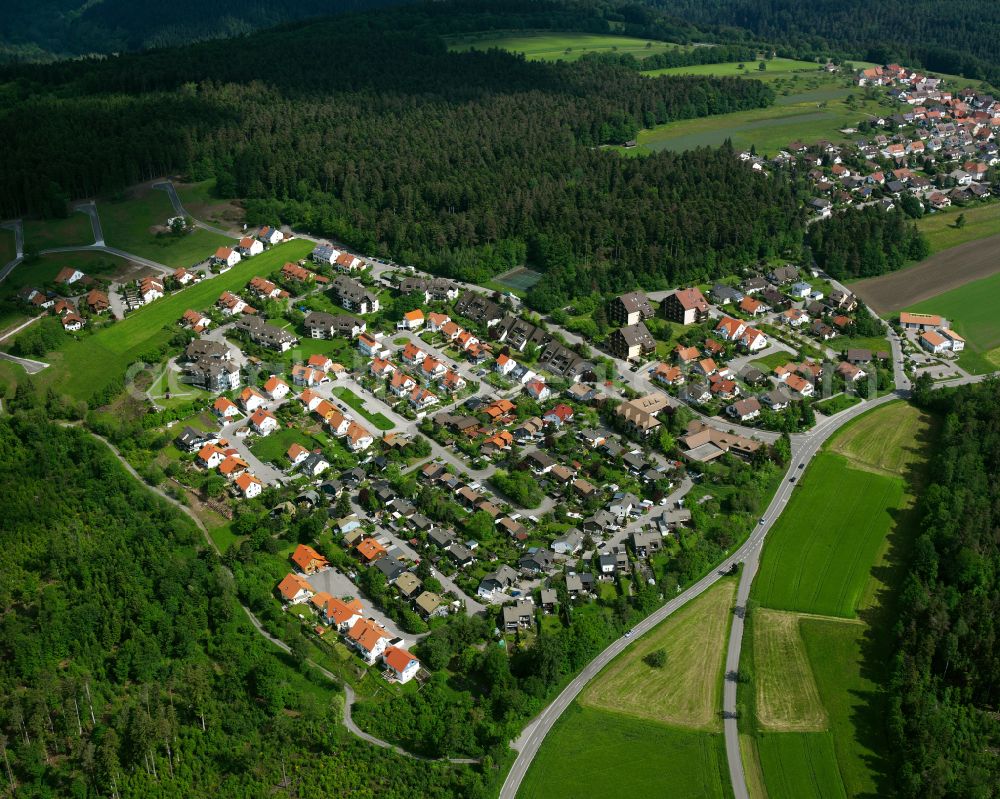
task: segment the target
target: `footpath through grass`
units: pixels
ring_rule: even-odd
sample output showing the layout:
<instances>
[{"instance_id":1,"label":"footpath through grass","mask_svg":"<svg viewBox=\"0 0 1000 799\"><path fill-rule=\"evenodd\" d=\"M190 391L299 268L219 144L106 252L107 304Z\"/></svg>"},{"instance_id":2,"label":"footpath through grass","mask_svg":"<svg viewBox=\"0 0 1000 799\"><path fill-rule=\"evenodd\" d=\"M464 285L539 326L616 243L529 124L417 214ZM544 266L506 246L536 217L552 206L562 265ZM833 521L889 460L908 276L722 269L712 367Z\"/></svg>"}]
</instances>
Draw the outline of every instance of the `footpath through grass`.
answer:
<instances>
[{"instance_id":1,"label":"footpath through grass","mask_svg":"<svg viewBox=\"0 0 1000 799\"><path fill-rule=\"evenodd\" d=\"M190 266L201 262L212 255L219 246L233 246L235 240L200 229L179 237L157 234L175 214L166 191L144 188L128 199L99 202L97 206L107 244L150 259L171 267Z\"/></svg>"},{"instance_id":2,"label":"footpath through grass","mask_svg":"<svg viewBox=\"0 0 1000 799\"><path fill-rule=\"evenodd\" d=\"M518 793L518 799L579 799L583 797L612 797L637 796L714 798L731 796L722 734L708 734L676 729L654 722L580 706L574 703L565 712L549 734L530 767Z\"/></svg>"},{"instance_id":3,"label":"footpath through grass","mask_svg":"<svg viewBox=\"0 0 1000 799\"><path fill-rule=\"evenodd\" d=\"M740 670L750 681L740 688L741 726L746 738L743 755L756 775L758 768L770 799L885 795L889 790L884 721L886 714L881 684L892 656L889 647L894 611L916 527L912 502L922 483L935 428L932 419L902 401L875 409L841 430L814 459L765 546L761 568L753 588Z\"/></svg>"}]
</instances>

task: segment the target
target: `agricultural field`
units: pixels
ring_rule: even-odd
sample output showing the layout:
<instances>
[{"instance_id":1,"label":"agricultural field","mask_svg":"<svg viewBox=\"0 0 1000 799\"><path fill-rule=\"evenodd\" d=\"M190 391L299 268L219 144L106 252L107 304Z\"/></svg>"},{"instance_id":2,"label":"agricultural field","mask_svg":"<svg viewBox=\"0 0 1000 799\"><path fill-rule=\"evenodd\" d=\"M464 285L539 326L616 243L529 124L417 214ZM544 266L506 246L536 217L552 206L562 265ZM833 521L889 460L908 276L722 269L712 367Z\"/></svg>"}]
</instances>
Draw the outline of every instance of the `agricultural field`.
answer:
<instances>
[{"instance_id":1,"label":"agricultural field","mask_svg":"<svg viewBox=\"0 0 1000 799\"><path fill-rule=\"evenodd\" d=\"M650 76L671 75L702 75L726 77L741 76L766 81L776 76L797 72L819 73L818 65L813 62L782 58L775 58L768 61L728 62L716 64L704 64L651 70L644 73ZM766 70L760 70L760 64L766 64Z\"/></svg>"},{"instance_id":2,"label":"agricultural field","mask_svg":"<svg viewBox=\"0 0 1000 799\"><path fill-rule=\"evenodd\" d=\"M798 72L772 77L769 83L778 93L775 103L770 107L668 123L641 131L638 136L639 149L644 151L683 150L704 146L718 146L730 138L737 149L748 149L754 145L760 154L773 154L793 140L812 141L824 139L837 143L850 140L852 136L839 133L840 129L855 126L868 115L886 112L876 100L865 101L841 78L817 74L804 77Z\"/></svg>"},{"instance_id":3,"label":"agricultural field","mask_svg":"<svg viewBox=\"0 0 1000 799\"><path fill-rule=\"evenodd\" d=\"M708 731L721 731L721 698L725 651L736 586L735 579L724 579L638 640L614 660L580 695L579 702L584 707L614 712L680 727ZM666 651L666 664L662 667L651 666L643 659L660 648Z\"/></svg>"},{"instance_id":4,"label":"agricultural field","mask_svg":"<svg viewBox=\"0 0 1000 799\"><path fill-rule=\"evenodd\" d=\"M211 305L224 290L240 290L255 274L268 274L286 261L303 258L313 247L308 241L292 241L239 264L228 272L169 295L131 314L124 320L78 340L67 337L66 345L43 358L53 366L39 374L36 380L41 386L58 385L60 391L78 399L85 399L123 375L128 366L140 360L143 354L166 343L177 328L177 322L187 308L200 309ZM0 379L6 375L0 370Z\"/></svg>"},{"instance_id":5,"label":"agricultural field","mask_svg":"<svg viewBox=\"0 0 1000 799\"><path fill-rule=\"evenodd\" d=\"M672 728L665 725L573 704L565 712L547 737L530 767L518 793L518 799L578 799L585 796L654 796L714 798L731 796L722 734L706 734ZM628 764L619 769L614 764Z\"/></svg>"},{"instance_id":6,"label":"agricultural field","mask_svg":"<svg viewBox=\"0 0 1000 799\"><path fill-rule=\"evenodd\" d=\"M939 314L948 319L954 330L966 339L966 351L959 355L959 364L975 372L986 372L1000 368L1000 318L996 312L1000 302L1000 271L990 277L970 282L926 300L910 305L906 310ZM996 242L1000 246L1000 236Z\"/></svg>"},{"instance_id":7,"label":"agricultural field","mask_svg":"<svg viewBox=\"0 0 1000 799\"><path fill-rule=\"evenodd\" d=\"M813 461L765 547L761 567L752 592L752 608L742 666L752 678L743 695L750 726L742 730L742 754L757 782L763 782L767 797L832 796L873 796L891 793L885 752L884 707L880 684L892 659L890 634L916 527L912 501L925 481L926 455L937 431L935 420L906 403L894 402L863 415L839 432ZM808 533L789 520L808 518ZM865 508L863 519L854 516L857 507ZM879 521L867 526L865 517Z\"/></svg>"},{"instance_id":8,"label":"agricultural field","mask_svg":"<svg viewBox=\"0 0 1000 799\"><path fill-rule=\"evenodd\" d=\"M833 452L821 452L813 460L806 475L770 534L756 581L756 595L762 606L776 609L852 618L872 566L893 521L893 512L902 504L904 488L902 479L853 468L848 460Z\"/></svg>"},{"instance_id":9,"label":"agricultural field","mask_svg":"<svg viewBox=\"0 0 1000 799\"><path fill-rule=\"evenodd\" d=\"M755 703L758 723L761 729L771 732L812 732L825 730L828 722L827 713L820 699L819 693L799 629L799 614L761 608L756 611L752 627L756 691Z\"/></svg>"},{"instance_id":10,"label":"agricultural field","mask_svg":"<svg viewBox=\"0 0 1000 799\"><path fill-rule=\"evenodd\" d=\"M605 52L630 53L640 59L650 55L679 48L677 44L617 35L543 31L535 32L512 32L508 34L496 31L447 38L449 49L454 51L485 50L496 48L524 54L528 60L563 61L576 61L584 54Z\"/></svg>"},{"instance_id":11,"label":"agricultural field","mask_svg":"<svg viewBox=\"0 0 1000 799\"><path fill-rule=\"evenodd\" d=\"M174 187L186 211L199 221L230 231L235 235L242 229L245 216L244 210L236 201L224 199L215 196L215 178L195 183L174 182Z\"/></svg>"},{"instance_id":12,"label":"agricultural field","mask_svg":"<svg viewBox=\"0 0 1000 799\"><path fill-rule=\"evenodd\" d=\"M62 219L24 220L23 224L25 252L36 252L53 247L90 245L95 242L89 214L71 211L68 216Z\"/></svg>"},{"instance_id":13,"label":"agricultural field","mask_svg":"<svg viewBox=\"0 0 1000 799\"><path fill-rule=\"evenodd\" d=\"M891 793L891 786L878 784L888 770L883 745L881 722L886 716L880 687L873 677L882 678L880 666L890 663L892 654L885 646L882 651L869 651L868 626L859 623L803 617L799 622L800 631L823 706L826 711L840 773L848 796L884 796Z\"/></svg>"},{"instance_id":14,"label":"agricultural field","mask_svg":"<svg viewBox=\"0 0 1000 799\"><path fill-rule=\"evenodd\" d=\"M981 204L964 207L955 206L932 214L928 214L916 221L917 227L927 238L932 254L969 242L993 236L1000 235L1000 202L992 200ZM960 215L964 217L964 224L958 228L955 223Z\"/></svg>"},{"instance_id":15,"label":"agricultural field","mask_svg":"<svg viewBox=\"0 0 1000 799\"><path fill-rule=\"evenodd\" d=\"M995 276L1000 262L1000 234L975 241L969 241L941 251L914 265L892 273L851 283L851 289L877 312L883 315L905 309L949 293L971 283ZM982 287L995 292L995 283ZM997 206L984 206L983 210Z\"/></svg>"},{"instance_id":16,"label":"agricultural field","mask_svg":"<svg viewBox=\"0 0 1000 799\"><path fill-rule=\"evenodd\" d=\"M219 246L234 245L232 239L200 229L177 238L165 232L166 220L175 215L166 192L145 187L138 190L127 199L98 202L98 210L105 239L108 245L148 258L171 267L190 266L201 262L212 255Z\"/></svg>"},{"instance_id":17,"label":"agricultural field","mask_svg":"<svg viewBox=\"0 0 1000 799\"><path fill-rule=\"evenodd\" d=\"M761 766L764 774L768 799L846 799L846 794L839 774L832 734L824 733L766 733L759 736L758 743Z\"/></svg>"}]
</instances>

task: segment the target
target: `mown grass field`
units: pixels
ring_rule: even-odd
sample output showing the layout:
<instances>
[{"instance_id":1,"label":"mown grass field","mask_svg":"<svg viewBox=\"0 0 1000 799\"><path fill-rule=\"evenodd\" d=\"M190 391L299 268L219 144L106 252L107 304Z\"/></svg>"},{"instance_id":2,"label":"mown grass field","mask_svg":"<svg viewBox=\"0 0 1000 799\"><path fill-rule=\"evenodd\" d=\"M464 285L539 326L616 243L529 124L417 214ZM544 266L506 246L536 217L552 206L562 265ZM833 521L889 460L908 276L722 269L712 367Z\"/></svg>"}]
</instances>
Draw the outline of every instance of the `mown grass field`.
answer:
<instances>
[{"instance_id":1,"label":"mown grass field","mask_svg":"<svg viewBox=\"0 0 1000 799\"><path fill-rule=\"evenodd\" d=\"M615 712L681 727L709 731L721 731L721 694L726 645L736 587L736 579L724 579L630 646L610 664L582 692L578 701L585 707ZM642 658L661 648L666 651L667 661L663 668L650 667Z\"/></svg>"},{"instance_id":2,"label":"mown grass field","mask_svg":"<svg viewBox=\"0 0 1000 799\"><path fill-rule=\"evenodd\" d=\"M650 55L678 48L678 44L609 34L594 34L574 32L552 32L548 31L507 33L494 31L447 38L449 49L454 51L483 50L497 48L523 54L528 60L563 61L575 61L585 54L605 52L630 53L640 59Z\"/></svg>"},{"instance_id":3,"label":"mown grass field","mask_svg":"<svg viewBox=\"0 0 1000 799\"><path fill-rule=\"evenodd\" d=\"M687 797L702 799L731 796L722 735L681 730L656 723L573 704L565 712L547 737L530 767L518 793L518 799L580 799L584 797L617 797L632 796Z\"/></svg>"},{"instance_id":4,"label":"mown grass field","mask_svg":"<svg viewBox=\"0 0 1000 799\"><path fill-rule=\"evenodd\" d=\"M752 641L756 678L756 704L758 723L762 729L773 732L809 732L825 730L828 722L827 713L822 703L800 632L798 614L759 608L755 615Z\"/></svg>"},{"instance_id":5,"label":"mown grass field","mask_svg":"<svg viewBox=\"0 0 1000 799\"><path fill-rule=\"evenodd\" d=\"M210 257L219 246L232 246L235 240L199 229L178 238L170 235L158 236L155 231L156 226L164 226L169 218L175 215L167 193L161 190L145 189L124 200L99 202L97 206L107 244L172 267L184 266L189 267Z\"/></svg>"},{"instance_id":6,"label":"mown grass field","mask_svg":"<svg viewBox=\"0 0 1000 799\"><path fill-rule=\"evenodd\" d=\"M683 75L736 76L744 76L765 81L772 77L795 72L819 73L818 65L812 62L783 58L776 58L769 61L728 62L716 64L704 64L651 70L645 73L650 76L671 75ZM762 63L766 65L766 69L762 71L759 67Z\"/></svg>"},{"instance_id":7,"label":"mown grass field","mask_svg":"<svg viewBox=\"0 0 1000 799\"><path fill-rule=\"evenodd\" d=\"M982 356L991 364L993 369L1000 368L1000 318L996 310L1000 305L1000 272L989 277L970 282L906 308L910 311L940 314L949 320L954 330L966 339L966 349ZM960 355L960 364L964 364Z\"/></svg>"},{"instance_id":8,"label":"mown grass field","mask_svg":"<svg viewBox=\"0 0 1000 799\"><path fill-rule=\"evenodd\" d=\"M744 648L744 666L752 676L743 735L754 737L742 751L743 757L762 772L766 794L769 798L882 796L892 794L887 760L884 699L880 690L892 659L891 632L917 524L912 502L925 480L926 460L938 423L912 406L898 401L865 414L840 431L814 461L768 542L752 596L755 607L750 618L751 641ZM853 533L859 522L827 502L832 489L842 491L847 503L867 507L869 516L892 510L894 517L874 544L867 534L859 544ZM826 612L807 587L815 583L843 616L857 615L856 619L821 617L812 612ZM873 500L886 482L898 484L899 500L887 506ZM797 547L786 522L812 508L808 526L799 526ZM829 556L826 562L807 551L816 537L823 538ZM827 578L839 570L842 585L851 585L851 604ZM852 551L862 553L855 569L842 568ZM785 604L806 612L780 612L770 609ZM839 534L842 548L829 547L829 540Z\"/></svg>"},{"instance_id":9,"label":"mown grass field","mask_svg":"<svg viewBox=\"0 0 1000 799\"><path fill-rule=\"evenodd\" d=\"M964 243L1000 234L1000 201L993 200L987 203L963 208L957 206L925 216L915 222L917 227L927 238L932 254ZM965 224L960 228L955 227L955 222L961 214L965 219Z\"/></svg>"},{"instance_id":10,"label":"mown grass field","mask_svg":"<svg viewBox=\"0 0 1000 799\"><path fill-rule=\"evenodd\" d=\"M87 245L94 243L93 231L89 215L79 212L72 212L64 219L23 220L24 246L26 252L34 252L53 247Z\"/></svg>"},{"instance_id":11,"label":"mown grass field","mask_svg":"<svg viewBox=\"0 0 1000 799\"><path fill-rule=\"evenodd\" d=\"M34 378L44 387L51 386L60 392L79 399L86 399L125 373L129 365L139 361L144 353L165 343L177 329L178 320L187 308L200 309L210 306L224 290L239 290L256 274L267 274L285 261L301 258L311 250L311 242L293 241L241 263L228 272L177 292L146 306L111 326L77 340L68 338L64 346L43 358L53 365Z\"/></svg>"},{"instance_id":12,"label":"mown grass field","mask_svg":"<svg viewBox=\"0 0 1000 799\"><path fill-rule=\"evenodd\" d=\"M814 458L800 488L796 490L778 522L769 534L756 581L757 598L763 606L776 609L852 618L872 566L893 521L893 512L903 500L903 481L898 478L852 468L848 460L833 452L821 452Z\"/></svg>"},{"instance_id":13,"label":"mown grass field","mask_svg":"<svg viewBox=\"0 0 1000 799\"><path fill-rule=\"evenodd\" d=\"M774 73L769 78L762 77L767 73L755 74L751 64L745 77L765 79L778 94L773 105L764 108L668 123L641 131L638 136L639 151L684 150L704 146L719 146L728 138L737 149L748 149L754 145L760 154L773 154L793 140L808 142L824 139L835 142L847 141L851 137L840 133L840 129L855 126L869 115L887 111L876 101L864 101L857 90L847 85L844 77L824 75L815 70L806 75L794 72ZM707 65L719 70L724 65ZM850 104L847 98L853 94L854 98Z\"/></svg>"},{"instance_id":14,"label":"mown grass field","mask_svg":"<svg viewBox=\"0 0 1000 799\"><path fill-rule=\"evenodd\" d=\"M286 456L287 450L293 443L297 443L309 449L313 449L317 444L309 435L296 428L290 429L280 429L265 437L257 439L249 449L261 460L276 464L284 468L289 466L289 462Z\"/></svg>"},{"instance_id":15,"label":"mown grass field","mask_svg":"<svg viewBox=\"0 0 1000 799\"><path fill-rule=\"evenodd\" d=\"M889 785L880 785L878 775L885 772L881 722L884 717L884 706L869 657L864 654L866 626L855 623L806 617L799 620L799 628L823 706L826 711L840 773L848 796L887 796Z\"/></svg>"},{"instance_id":16,"label":"mown grass field","mask_svg":"<svg viewBox=\"0 0 1000 799\"><path fill-rule=\"evenodd\" d=\"M840 777L834 749L833 736L827 732L813 733L764 733L758 739L761 766L764 773L768 799L845 799L847 795Z\"/></svg>"}]
</instances>

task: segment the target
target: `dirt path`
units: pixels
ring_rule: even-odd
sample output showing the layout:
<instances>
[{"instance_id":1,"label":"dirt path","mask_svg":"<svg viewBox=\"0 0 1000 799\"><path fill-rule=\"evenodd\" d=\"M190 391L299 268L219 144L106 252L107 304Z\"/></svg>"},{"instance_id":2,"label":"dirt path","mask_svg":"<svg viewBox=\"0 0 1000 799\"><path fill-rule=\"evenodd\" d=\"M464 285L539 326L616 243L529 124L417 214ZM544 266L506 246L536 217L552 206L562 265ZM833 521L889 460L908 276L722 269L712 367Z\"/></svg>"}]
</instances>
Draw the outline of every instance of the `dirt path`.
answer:
<instances>
[{"instance_id":1,"label":"dirt path","mask_svg":"<svg viewBox=\"0 0 1000 799\"><path fill-rule=\"evenodd\" d=\"M937 253L920 263L896 272L856 282L850 285L850 289L863 299L872 309L882 316L926 300L971 281L988 277L1000 270L1000 235L967 242Z\"/></svg>"},{"instance_id":2,"label":"dirt path","mask_svg":"<svg viewBox=\"0 0 1000 799\"><path fill-rule=\"evenodd\" d=\"M420 760L433 760L409 752L395 745L364 732L353 722L351 710L356 701L356 697L352 687L312 660L307 659L308 663L345 692L344 716L343 722L348 731L365 741L382 748L390 749L400 755ZM221 554L208 530L197 515L187 506L157 487L148 485L111 442L98 434L87 431L98 440L105 444L129 473L145 487L185 513L203 533L205 539L217 554ZM241 603L241 607L259 634L286 653L291 653L290 647L283 641L271 635L249 609ZM478 759L458 758L444 758L440 760L456 764L471 764L478 763ZM79 426L81 425L67 423L66 426Z\"/></svg>"}]
</instances>

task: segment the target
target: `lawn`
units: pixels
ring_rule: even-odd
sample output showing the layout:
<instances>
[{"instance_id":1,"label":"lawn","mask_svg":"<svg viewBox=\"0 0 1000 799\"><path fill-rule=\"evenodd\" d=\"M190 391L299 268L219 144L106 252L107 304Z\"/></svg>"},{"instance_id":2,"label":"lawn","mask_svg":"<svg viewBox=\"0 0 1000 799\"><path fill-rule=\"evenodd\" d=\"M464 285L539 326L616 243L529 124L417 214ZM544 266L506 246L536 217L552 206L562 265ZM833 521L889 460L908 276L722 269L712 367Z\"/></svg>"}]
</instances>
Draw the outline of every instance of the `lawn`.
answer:
<instances>
[{"instance_id":1,"label":"lawn","mask_svg":"<svg viewBox=\"0 0 1000 799\"><path fill-rule=\"evenodd\" d=\"M0 285L0 297L8 296L29 285L42 288L45 283L51 282L63 267L74 267L94 277L111 277L125 268L129 262L122 258L102 252L83 251L43 255L19 264Z\"/></svg>"},{"instance_id":2,"label":"lawn","mask_svg":"<svg viewBox=\"0 0 1000 799\"><path fill-rule=\"evenodd\" d=\"M71 212L68 217L62 219L28 220L23 221L24 237L24 247L26 252L38 252L44 249L63 246L89 245L94 243L93 231L89 215L79 212Z\"/></svg>"},{"instance_id":3,"label":"lawn","mask_svg":"<svg viewBox=\"0 0 1000 799\"><path fill-rule=\"evenodd\" d=\"M139 361L146 352L165 343L177 328L177 322L187 308L200 309L211 305L224 290L240 290L255 274L268 272L284 261L300 259L311 250L311 242L293 241L237 265L228 272L169 295L131 314L124 320L78 341L68 338L64 346L43 358L54 365L37 376L35 381L78 399L85 399L125 373L129 365Z\"/></svg>"},{"instance_id":4,"label":"lawn","mask_svg":"<svg viewBox=\"0 0 1000 799\"><path fill-rule=\"evenodd\" d=\"M721 696L726 644L736 585L734 578L721 581L635 642L613 661L581 693L579 703L585 707L599 709L698 730L721 731ZM642 658L659 648L666 651L666 665L661 668L650 666Z\"/></svg>"},{"instance_id":5,"label":"lawn","mask_svg":"<svg viewBox=\"0 0 1000 799\"><path fill-rule=\"evenodd\" d=\"M675 75L745 76L754 79L767 80L770 76L798 72L807 72L819 75L818 65L812 62L783 58L775 58L769 61L728 62L715 64L703 64L659 69L646 72L648 76ZM762 71L758 66L762 63L766 64L766 69ZM741 63L745 68L739 69Z\"/></svg>"},{"instance_id":6,"label":"lawn","mask_svg":"<svg viewBox=\"0 0 1000 799\"><path fill-rule=\"evenodd\" d=\"M799 614L789 613L761 608L756 611L752 628L757 720L761 729L773 732L806 732L826 730L828 721L810 665L805 646L799 631Z\"/></svg>"},{"instance_id":7,"label":"lawn","mask_svg":"<svg viewBox=\"0 0 1000 799\"><path fill-rule=\"evenodd\" d=\"M4 265L16 257L16 244L14 231L8 228L0 228L0 266Z\"/></svg>"},{"instance_id":8,"label":"lawn","mask_svg":"<svg viewBox=\"0 0 1000 799\"><path fill-rule=\"evenodd\" d=\"M677 44L617 35L564 32L553 33L549 31L529 32L522 31L506 33L495 31L486 32L447 38L450 50L464 52L472 49L485 50L496 48L524 54L528 60L565 61L575 61L585 54L603 52L630 53L640 59L650 55L678 48Z\"/></svg>"},{"instance_id":9,"label":"lawn","mask_svg":"<svg viewBox=\"0 0 1000 799\"><path fill-rule=\"evenodd\" d=\"M855 126L868 115L886 112L876 101L857 101L854 108L849 107L845 99L835 96L816 97L810 92L796 92L778 98L774 105L764 108L672 122L641 131L638 136L638 144L647 150L685 150L705 146L719 146L728 138L736 149L748 149L754 145L760 154L773 154L795 139L810 142L822 138L836 143L847 141L850 137L839 132L842 128ZM848 94L847 90L830 86L828 94Z\"/></svg>"},{"instance_id":10,"label":"lawn","mask_svg":"<svg viewBox=\"0 0 1000 799\"><path fill-rule=\"evenodd\" d=\"M697 797L706 799L731 796L722 735L693 732L573 704L563 714L545 740L529 769L518 793L518 799L575 799L603 796Z\"/></svg>"},{"instance_id":11,"label":"lawn","mask_svg":"<svg viewBox=\"0 0 1000 799\"><path fill-rule=\"evenodd\" d=\"M295 428L282 428L265 437L257 439L251 447L251 452L262 461L270 462L284 468L290 465L286 455L288 449L294 442L311 449L317 445L305 432Z\"/></svg>"},{"instance_id":12,"label":"lawn","mask_svg":"<svg viewBox=\"0 0 1000 799\"><path fill-rule=\"evenodd\" d=\"M757 359L753 360L750 365L754 366L766 374L769 374L774 368L796 360L796 356L783 351L769 354Z\"/></svg>"},{"instance_id":13,"label":"lawn","mask_svg":"<svg viewBox=\"0 0 1000 799\"><path fill-rule=\"evenodd\" d=\"M954 207L922 217L916 223L919 230L924 233L931 248L931 253L942 251L966 242L1000 234L1000 202L992 201L985 204L962 208ZM962 214L966 220L962 228L955 227L955 220Z\"/></svg>"},{"instance_id":14,"label":"lawn","mask_svg":"<svg viewBox=\"0 0 1000 799\"><path fill-rule=\"evenodd\" d=\"M838 768L832 735L828 732L818 733L765 733L758 738L761 765L764 773L768 799L840 799L846 796Z\"/></svg>"},{"instance_id":15,"label":"lawn","mask_svg":"<svg viewBox=\"0 0 1000 799\"><path fill-rule=\"evenodd\" d=\"M802 617L799 627L823 705L826 709L840 773L848 796L883 796L891 794L891 786L878 784L881 775L888 773L888 765L885 761L883 721L886 713L879 685L871 677L882 680L885 676L880 667L891 660L866 655L866 625L847 622Z\"/></svg>"},{"instance_id":16,"label":"lawn","mask_svg":"<svg viewBox=\"0 0 1000 799\"><path fill-rule=\"evenodd\" d=\"M870 337L845 336L841 337L837 337L826 343L827 346L839 353L852 348L868 349L874 352L891 352L890 346L886 337Z\"/></svg>"},{"instance_id":17,"label":"lawn","mask_svg":"<svg viewBox=\"0 0 1000 799\"><path fill-rule=\"evenodd\" d=\"M859 403L862 400L856 395L841 393L822 401L814 403L814 409L828 416L833 415L849 408Z\"/></svg>"},{"instance_id":18,"label":"lawn","mask_svg":"<svg viewBox=\"0 0 1000 799\"><path fill-rule=\"evenodd\" d=\"M909 307L905 310L939 314L948 319L953 329L966 339L968 349L985 357L990 361L995 361L990 351L1000 348L1000 318L997 314L997 308L1000 303L1000 272L986 278L970 282ZM997 368L998 364L994 363L993 368Z\"/></svg>"},{"instance_id":19,"label":"lawn","mask_svg":"<svg viewBox=\"0 0 1000 799\"><path fill-rule=\"evenodd\" d=\"M756 583L757 598L764 607L852 618L873 564L893 521L893 512L903 503L903 479L852 468L846 458L831 452L821 452L814 459L800 485L768 537Z\"/></svg>"},{"instance_id":20,"label":"lawn","mask_svg":"<svg viewBox=\"0 0 1000 799\"><path fill-rule=\"evenodd\" d=\"M156 227L165 226L167 219L175 215L166 191L147 189L128 199L97 203L105 239L108 245L148 258L171 267L190 266L201 262L212 255L219 246L233 246L235 240L199 229L178 238L171 235L157 236Z\"/></svg>"},{"instance_id":21,"label":"lawn","mask_svg":"<svg viewBox=\"0 0 1000 799\"><path fill-rule=\"evenodd\" d=\"M344 387L338 387L333 390L333 394L355 410L374 425L380 430L385 431L391 430L395 425L386 416L379 412L373 412L366 409L363 400L348 388Z\"/></svg>"}]
</instances>

